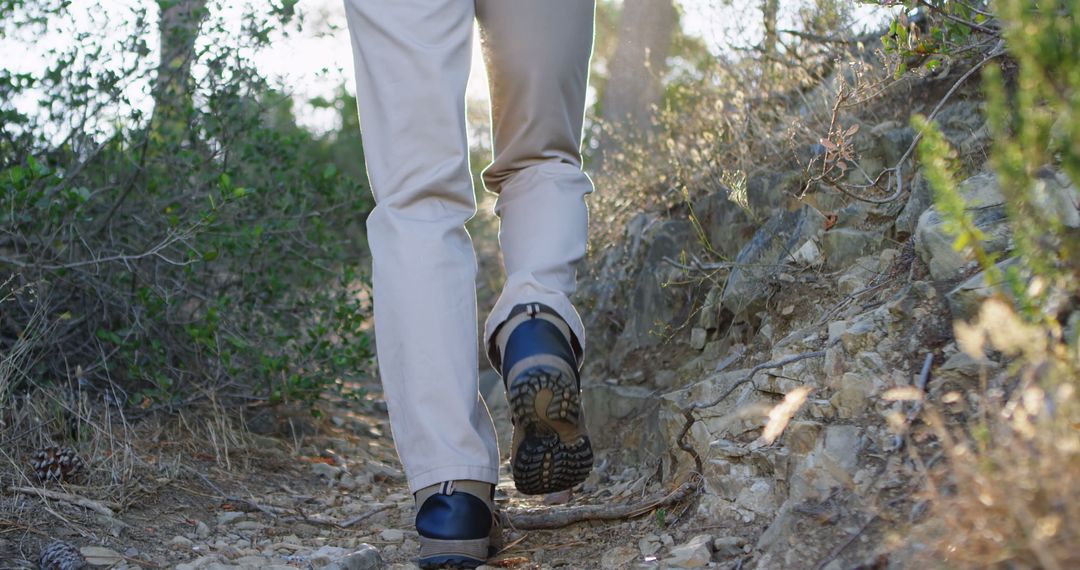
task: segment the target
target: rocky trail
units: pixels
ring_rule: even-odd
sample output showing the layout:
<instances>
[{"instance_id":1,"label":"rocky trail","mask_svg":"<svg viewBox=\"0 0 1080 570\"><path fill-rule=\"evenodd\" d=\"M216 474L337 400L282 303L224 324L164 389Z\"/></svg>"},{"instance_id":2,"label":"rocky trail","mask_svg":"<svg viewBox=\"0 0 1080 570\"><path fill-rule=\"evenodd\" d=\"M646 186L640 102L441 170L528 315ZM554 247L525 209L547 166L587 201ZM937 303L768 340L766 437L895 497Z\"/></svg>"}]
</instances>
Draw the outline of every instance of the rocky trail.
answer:
<instances>
[{"instance_id":1,"label":"rocky trail","mask_svg":"<svg viewBox=\"0 0 1080 570\"><path fill-rule=\"evenodd\" d=\"M935 540L926 485L943 456L941 441L923 414L923 402L931 402L949 425L965 423L975 393L1009 383L1007 363L1000 354L976 357L959 349L954 338L953 319L971 319L992 292L987 276L967 254L956 251L922 172L916 171L898 200L864 203L820 187L795 200L804 188L800 170L750 176L739 198L733 188L717 188L671 210L639 213L626 224L614 246L595 256L576 300L591 335L583 386L587 420L597 450L595 471L571 496L521 497L505 475L497 498L508 518L504 548L487 566L507 568L729 568L844 570L917 567L926 542ZM376 382L364 401L331 403L317 420L305 410L247 410L244 434L233 441L210 426L190 431L208 435L201 449L154 428L131 439L125 484L57 487L49 499L26 481L8 478L0 502L0 568L34 568L42 545L56 538L77 546L101 568L412 568L419 544L411 524L413 506L398 464ZM1012 246L1002 193L984 164L989 134L979 101L958 99L943 106L937 118L944 135L964 160L969 175L959 188L986 240L984 247L1008 265ZM897 162L913 144L914 130L895 119L864 124L852 142L864 170L875 171ZM1046 172L1043 207L1058 209L1068 227L1080 227L1080 192L1058 173ZM499 380L489 371L481 373L481 387L507 450L511 430ZM121 451L102 448L99 459ZM563 525L584 511L584 521Z\"/></svg>"}]
</instances>

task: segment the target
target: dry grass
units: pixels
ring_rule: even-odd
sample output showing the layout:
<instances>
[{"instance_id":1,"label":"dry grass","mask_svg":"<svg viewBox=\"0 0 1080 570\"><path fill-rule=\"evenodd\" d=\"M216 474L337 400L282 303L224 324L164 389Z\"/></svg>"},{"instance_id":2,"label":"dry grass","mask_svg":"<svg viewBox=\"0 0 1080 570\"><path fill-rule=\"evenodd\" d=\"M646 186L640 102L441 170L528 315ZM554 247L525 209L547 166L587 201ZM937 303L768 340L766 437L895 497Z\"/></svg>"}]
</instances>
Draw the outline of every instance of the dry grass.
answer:
<instances>
[{"instance_id":1,"label":"dry grass","mask_svg":"<svg viewBox=\"0 0 1080 570\"><path fill-rule=\"evenodd\" d=\"M946 461L931 476L925 492L933 507L929 521L914 538L930 546L929 559L957 568L1034 568L1063 569L1080 567L1080 426L1080 401L1076 390L1080 374L1077 346L1068 346L1054 328L1024 324L1004 302L989 301L974 325L957 324L959 344L978 357L988 347L1016 357L1013 369L1000 387L992 379L978 397L953 393L943 398L948 409L928 408L928 417L944 449ZM965 426L947 427L946 413L962 410L969 419Z\"/></svg>"}]
</instances>

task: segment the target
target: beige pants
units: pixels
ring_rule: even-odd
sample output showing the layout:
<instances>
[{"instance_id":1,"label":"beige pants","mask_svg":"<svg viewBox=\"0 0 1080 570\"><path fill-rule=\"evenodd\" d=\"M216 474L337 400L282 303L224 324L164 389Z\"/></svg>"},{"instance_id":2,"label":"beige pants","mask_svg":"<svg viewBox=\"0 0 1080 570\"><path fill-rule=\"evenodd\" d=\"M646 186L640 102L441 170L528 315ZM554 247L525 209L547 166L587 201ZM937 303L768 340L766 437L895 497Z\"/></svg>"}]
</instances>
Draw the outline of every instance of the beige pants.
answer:
<instances>
[{"instance_id":1,"label":"beige pants","mask_svg":"<svg viewBox=\"0 0 1080 570\"><path fill-rule=\"evenodd\" d=\"M478 392L476 256L464 224L476 211L466 140L465 91L470 68L474 20L479 22L491 86L494 160L482 175L487 189L499 195L495 211L501 220L499 236L508 280L485 326L485 343L515 305L528 302L546 303L564 318L583 343L582 321L568 299L575 289L575 263L585 255L588 213L583 197L593 189L590 179L581 171L580 143L593 32L594 0L344 0L353 46L363 145L369 179L377 204L366 223L373 262L375 326L379 366L396 443L412 491L447 480L498 481L499 454L491 418Z\"/></svg>"}]
</instances>

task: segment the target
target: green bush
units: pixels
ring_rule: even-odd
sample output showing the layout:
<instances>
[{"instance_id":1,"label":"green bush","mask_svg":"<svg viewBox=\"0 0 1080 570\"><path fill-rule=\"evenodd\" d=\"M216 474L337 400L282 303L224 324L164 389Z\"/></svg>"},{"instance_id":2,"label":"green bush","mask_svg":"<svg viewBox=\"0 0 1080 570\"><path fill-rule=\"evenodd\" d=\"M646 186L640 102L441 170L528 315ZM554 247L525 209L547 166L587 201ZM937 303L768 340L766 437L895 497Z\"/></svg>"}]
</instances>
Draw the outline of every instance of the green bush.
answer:
<instances>
[{"instance_id":1,"label":"green bush","mask_svg":"<svg viewBox=\"0 0 1080 570\"><path fill-rule=\"evenodd\" d=\"M136 58L113 52L115 37L90 31L54 54L50 65L36 74L0 69L0 283L9 283L0 296L0 355L19 343L30 343L28 356L1 382L21 386L70 380L81 367L83 383L139 406L170 405L210 394L277 401L316 398L328 388L342 388L368 368L371 354L366 328L369 306L364 265L363 220L371 205L364 174L353 100L341 95L342 130L320 137L296 126L289 96L273 91L246 56L293 23L292 2L276 2L273 10L245 15L243 35L237 37L199 0L188 0L194 16L172 22L191 36L163 34L161 50L175 56L154 69L146 41L154 21L146 8L134 8L125 22L110 25L126 31L118 45ZM69 2L30 4L8 0L0 17L0 39L71 21ZM43 312L48 325L29 340L23 334L34 315ZM145 111L146 92L153 98L152 111ZM186 3L159 2L161 10Z\"/></svg>"}]
</instances>

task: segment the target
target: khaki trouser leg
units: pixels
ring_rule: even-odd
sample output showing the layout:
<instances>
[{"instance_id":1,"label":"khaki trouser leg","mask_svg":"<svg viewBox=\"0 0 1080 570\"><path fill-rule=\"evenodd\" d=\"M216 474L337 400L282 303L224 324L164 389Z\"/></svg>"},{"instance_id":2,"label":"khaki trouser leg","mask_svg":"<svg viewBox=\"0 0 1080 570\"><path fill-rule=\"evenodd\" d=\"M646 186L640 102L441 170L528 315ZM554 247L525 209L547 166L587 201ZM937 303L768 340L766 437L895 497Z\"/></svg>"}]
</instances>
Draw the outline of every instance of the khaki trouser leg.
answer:
<instances>
[{"instance_id":1,"label":"khaki trouser leg","mask_svg":"<svg viewBox=\"0 0 1080 570\"><path fill-rule=\"evenodd\" d=\"M568 299L575 288L575 263L585 254L587 213L583 197L593 186L581 170L580 145L594 9L592 0L344 0L353 46L364 153L376 206L368 220L368 236L373 258L375 318L379 365L397 447L413 492L448 479L497 483L499 455L491 419L477 391L475 254L464 224L475 212L465 127L464 96L471 60L471 41L474 18L480 19L492 86L495 160L484 174L485 185L500 196L496 209L501 219L500 239L509 279L484 331L486 340L515 304L540 301L561 313L581 342L584 338L580 319Z\"/></svg>"},{"instance_id":2,"label":"khaki trouser leg","mask_svg":"<svg viewBox=\"0 0 1080 570\"><path fill-rule=\"evenodd\" d=\"M545 303L561 315L583 346L585 338L581 319L568 298L576 289L576 263L586 254L588 211L583 197L594 188L582 169L580 149L587 83L592 46L595 5L592 0L476 0L476 7L491 85L494 161L482 174L487 188L499 195L495 210L500 219L500 242L508 279L485 325L485 341L488 347L496 329L506 319L514 305L531 302Z\"/></svg>"},{"instance_id":3,"label":"khaki trouser leg","mask_svg":"<svg viewBox=\"0 0 1080 570\"><path fill-rule=\"evenodd\" d=\"M345 0L353 47L364 152L376 206L366 222L373 263L375 326L379 365L395 441L412 492L442 481L463 479L497 483L499 456L492 422L478 390L476 282L476 261L472 243L464 225L476 210L468 159L464 102L470 63L475 10L472 0Z\"/></svg>"}]
</instances>

